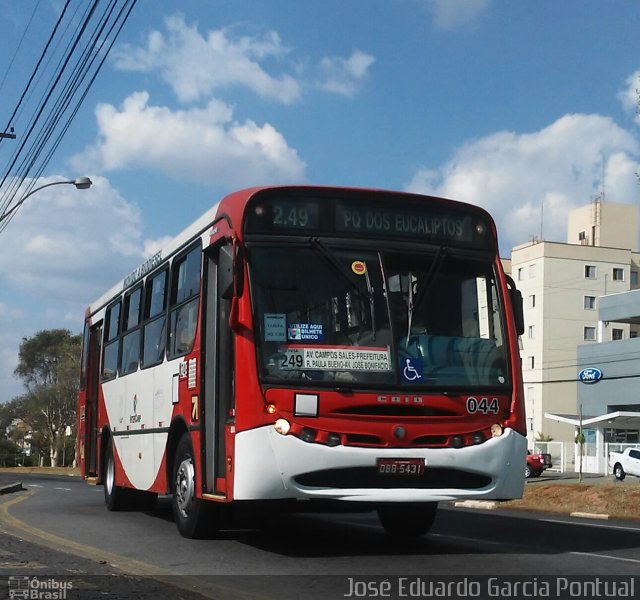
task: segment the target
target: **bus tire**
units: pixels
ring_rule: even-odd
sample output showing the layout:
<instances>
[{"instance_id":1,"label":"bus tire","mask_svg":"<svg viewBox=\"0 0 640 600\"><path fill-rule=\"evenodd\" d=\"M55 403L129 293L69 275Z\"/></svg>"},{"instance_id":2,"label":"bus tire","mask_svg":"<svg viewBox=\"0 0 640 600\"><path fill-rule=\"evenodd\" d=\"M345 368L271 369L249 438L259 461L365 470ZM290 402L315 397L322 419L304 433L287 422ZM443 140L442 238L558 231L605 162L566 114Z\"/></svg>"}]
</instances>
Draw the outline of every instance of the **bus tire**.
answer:
<instances>
[{"instance_id":1,"label":"bus tire","mask_svg":"<svg viewBox=\"0 0 640 600\"><path fill-rule=\"evenodd\" d=\"M115 485L116 475L116 468L115 457L112 439L109 439L105 456L104 471L104 484L103 482L105 504L108 510L113 511L125 510L129 508L131 498L129 489Z\"/></svg>"},{"instance_id":2,"label":"bus tire","mask_svg":"<svg viewBox=\"0 0 640 600\"><path fill-rule=\"evenodd\" d=\"M409 537L419 537L426 534L431 528L435 519L437 508L437 502L427 502L425 503L391 503L382 505L378 507L377 511L380 522L387 533L394 536Z\"/></svg>"},{"instance_id":3,"label":"bus tire","mask_svg":"<svg viewBox=\"0 0 640 600\"><path fill-rule=\"evenodd\" d=\"M173 465L173 472L171 485L172 493L172 507L175 521L180 534L186 538L192 539L205 537L215 531L212 510L207 502L195 497L196 482L194 462L194 454L190 434L186 431L180 439L177 447Z\"/></svg>"}]
</instances>

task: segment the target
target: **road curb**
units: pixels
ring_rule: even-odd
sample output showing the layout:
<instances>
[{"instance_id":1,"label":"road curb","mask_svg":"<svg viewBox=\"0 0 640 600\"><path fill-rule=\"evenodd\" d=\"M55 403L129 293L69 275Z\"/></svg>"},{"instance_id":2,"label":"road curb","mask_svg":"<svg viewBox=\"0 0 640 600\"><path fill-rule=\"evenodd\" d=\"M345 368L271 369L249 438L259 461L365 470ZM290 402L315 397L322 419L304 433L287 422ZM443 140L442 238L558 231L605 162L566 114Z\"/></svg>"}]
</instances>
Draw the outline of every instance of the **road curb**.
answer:
<instances>
[{"instance_id":1,"label":"road curb","mask_svg":"<svg viewBox=\"0 0 640 600\"><path fill-rule=\"evenodd\" d=\"M497 508L498 503L494 501L468 500L463 501L458 501L454 503L454 507L468 508L489 510L493 510Z\"/></svg>"},{"instance_id":2,"label":"road curb","mask_svg":"<svg viewBox=\"0 0 640 600\"><path fill-rule=\"evenodd\" d=\"M7 484L0 486L0 495L2 495L18 491L21 491L25 489L20 481L15 483Z\"/></svg>"},{"instance_id":3,"label":"road curb","mask_svg":"<svg viewBox=\"0 0 640 600\"><path fill-rule=\"evenodd\" d=\"M603 520L609 520L609 514L594 513L580 512L573 512L568 515L572 517L587 518Z\"/></svg>"}]
</instances>

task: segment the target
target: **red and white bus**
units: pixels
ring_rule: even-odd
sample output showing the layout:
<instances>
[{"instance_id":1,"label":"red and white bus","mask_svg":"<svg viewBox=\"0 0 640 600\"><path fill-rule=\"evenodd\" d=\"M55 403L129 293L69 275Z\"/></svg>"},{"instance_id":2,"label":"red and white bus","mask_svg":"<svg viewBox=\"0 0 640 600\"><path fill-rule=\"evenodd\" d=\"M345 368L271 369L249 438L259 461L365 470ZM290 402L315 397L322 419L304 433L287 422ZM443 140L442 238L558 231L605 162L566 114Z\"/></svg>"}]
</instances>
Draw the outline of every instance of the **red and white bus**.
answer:
<instances>
[{"instance_id":1,"label":"red and white bus","mask_svg":"<svg viewBox=\"0 0 640 600\"><path fill-rule=\"evenodd\" d=\"M527 444L518 340L523 328L521 296L501 266L494 222L486 211L471 205L433 197L385 191L299 186L252 188L231 194L86 309L78 414L78 459L84 478L104 485L106 505L113 511L135 501L154 502L158 494L171 494L178 529L184 537L198 537L209 525L224 527L225 504L298 499L305 508L330 504L376 510L385 529L392 534L421 535L431 527L439 501L463 499L509 499L522 497Z\"/></svg>"}]
</instances>

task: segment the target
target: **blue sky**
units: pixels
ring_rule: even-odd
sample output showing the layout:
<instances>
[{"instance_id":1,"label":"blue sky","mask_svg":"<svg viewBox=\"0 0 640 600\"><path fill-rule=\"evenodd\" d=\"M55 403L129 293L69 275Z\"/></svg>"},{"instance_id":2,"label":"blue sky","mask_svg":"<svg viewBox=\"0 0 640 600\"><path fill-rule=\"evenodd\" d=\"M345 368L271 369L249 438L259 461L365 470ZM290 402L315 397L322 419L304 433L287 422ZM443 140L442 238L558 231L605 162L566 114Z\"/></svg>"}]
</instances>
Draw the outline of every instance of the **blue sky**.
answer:
<instances>
[{"instance_id":1,"label":"blue sky","mask_svg":"<svg viewBox=\"0 0 640 600\"><path fill-rule=\"evenodd\" d=\"M434 193L487 207L497 221L503 257L512 247L540 234L540 207L544 204L543 236L564 242L568 210L589 202L604 186L607 201L639 203L640 121L636 108L640 76L640 5L634 0L587 2L576 0L526 2L509 0L326 0L322 2L189 0L139 0L103 70L39 183L89 174L96 184L87 192L59 185L31 197L0 236L0 403L22 392L20 383L13 376L20 339L45 328L64 327L80 332L85 306L150 255L166 237L175 235L230 190L258 184L295 182L373 187ZM4 23L0 46L0 125L4 127L60 11L62 0L0 0ZM8 164L12 141L0 143L0 166ZM35 5L37 14L19 50L15 52ZM15 122L17 135L25 123Z\"/></svg>"}]
</instances>

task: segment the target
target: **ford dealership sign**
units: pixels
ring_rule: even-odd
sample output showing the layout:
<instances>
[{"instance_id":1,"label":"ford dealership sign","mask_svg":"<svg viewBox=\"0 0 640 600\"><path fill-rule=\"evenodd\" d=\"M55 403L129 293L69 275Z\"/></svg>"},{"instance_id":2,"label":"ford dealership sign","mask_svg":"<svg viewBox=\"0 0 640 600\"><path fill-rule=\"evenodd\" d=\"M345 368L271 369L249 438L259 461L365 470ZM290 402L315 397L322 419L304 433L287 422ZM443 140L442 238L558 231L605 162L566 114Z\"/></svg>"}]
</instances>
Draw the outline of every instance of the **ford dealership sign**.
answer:
<instances>
[{"instance_id":1,"label":"ford dealership sign","mask_svg":"<svg viewBox=\"0 0 640 600\"><path fill-rule=\"evenodd\" d=\"M599 382L603 378L603 374L600 369L593 367L589 367L582 370L578 373L578 377L580 381L584 383L591 384Z\"/></svg>"}]
</instances>

